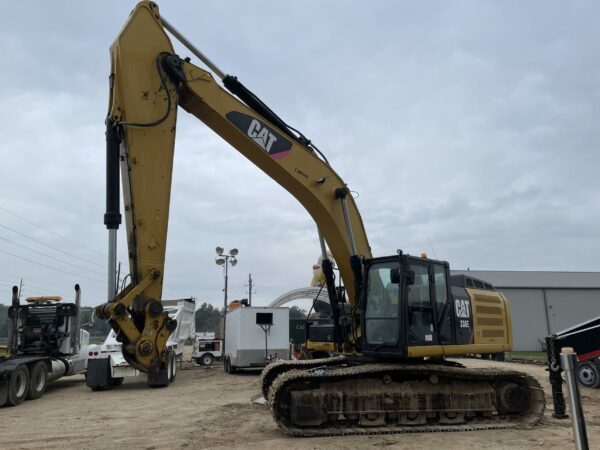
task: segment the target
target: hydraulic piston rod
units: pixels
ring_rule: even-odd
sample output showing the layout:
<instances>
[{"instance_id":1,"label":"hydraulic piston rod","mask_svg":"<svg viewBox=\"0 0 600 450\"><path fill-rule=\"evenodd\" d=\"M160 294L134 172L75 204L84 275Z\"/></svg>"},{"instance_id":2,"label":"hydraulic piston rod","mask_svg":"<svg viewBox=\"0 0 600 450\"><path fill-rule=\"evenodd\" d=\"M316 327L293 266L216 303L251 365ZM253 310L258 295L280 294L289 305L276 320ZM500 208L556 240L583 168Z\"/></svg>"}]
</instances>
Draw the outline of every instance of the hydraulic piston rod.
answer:
<instances>
[{"instance_id":1,"label":"hydraulic piston rod","mask_svg":"<svg viewBox=\"0 0 600 450\"><path fill-rule=\"evenodd\" d=\"M106 124L106 212L104 216L104 222L109 232L108 259L107 301L114 301L116 296L117 231L121 222L120 205L120 189L119 185L120 179L119 174L120 166L120 143L121 141L120 130L117 124L109 119L107 119Z\"/></svg>"}]
</instances>

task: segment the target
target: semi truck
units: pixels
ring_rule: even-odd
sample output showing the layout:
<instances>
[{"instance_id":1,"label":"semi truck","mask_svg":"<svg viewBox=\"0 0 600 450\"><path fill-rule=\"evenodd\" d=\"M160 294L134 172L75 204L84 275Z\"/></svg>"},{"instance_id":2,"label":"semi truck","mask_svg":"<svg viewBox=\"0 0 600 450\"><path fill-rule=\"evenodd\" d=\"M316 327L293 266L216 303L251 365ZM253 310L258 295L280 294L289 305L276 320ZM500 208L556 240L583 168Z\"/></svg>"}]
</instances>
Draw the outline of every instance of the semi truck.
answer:
<instances>
[{"instance_id":1,"label":"semi truck","mask_svg":"<svg viewBox=\"0 0 600 450\"><path fill-rule=\"evenodd\" d=\"M28 297L25 304L20 304L19 287L13 286L12 303L8 310L8 345L0 348L0 406L16 406L27 400L37 399L43 396L48 383L63 377L83 373L86 368L86 359L84 353L89 342L89 333L81 328L81 291L79 285L75 285L75 303L64 303L61 296Z\"/></svg>"}]
</instances>

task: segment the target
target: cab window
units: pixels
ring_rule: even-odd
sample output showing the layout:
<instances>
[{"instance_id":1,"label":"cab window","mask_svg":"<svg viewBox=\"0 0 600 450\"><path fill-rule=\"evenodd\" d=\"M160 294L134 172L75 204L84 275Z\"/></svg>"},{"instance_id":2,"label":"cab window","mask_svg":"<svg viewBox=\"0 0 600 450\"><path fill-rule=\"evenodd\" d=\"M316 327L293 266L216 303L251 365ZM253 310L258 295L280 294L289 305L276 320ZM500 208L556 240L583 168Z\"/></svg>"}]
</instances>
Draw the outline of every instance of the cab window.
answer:
<instances>
[{"instance_id":1,"label":"cab window","mask_svg":"<svg viewBox=\"0 0 600 450\"><path fill-rule=\"evenodd\" d=\"M445 311L445 306L448 299L446 277L446 271L444 266L439 264L434 264L434 276L435 294L437 318L437 322L440 322Z\"/></svg>"},{"instance_id":2,"label":"cab window","mask_svg":"<svg viewBox=\"0 0 600 450\"><path fill-rule=\"evenodd\" d=\"M365 312L365 330L367 343L374 345L397 345L399 338L399 285L391 282L390 270L399 268L399 264L396 262L373 264L369 269L367 281L367 289L366 296L367 302Z\"/></svg>"},{"instance_id":3,"label":"cab window","mask_svg":"<svg viewBox=\"0 0 600 450\"><path fill-rule=\"evenodd\" d=\"M428 266L417 264L411 264L410 268L415 274L415 279L413 284L408 286L408 311L409 333L408 332L409 345L430 345L437 342L437 338L434 330L434 312L431 301L431 290L429 272Z\"/></svg>"}]
</instances>

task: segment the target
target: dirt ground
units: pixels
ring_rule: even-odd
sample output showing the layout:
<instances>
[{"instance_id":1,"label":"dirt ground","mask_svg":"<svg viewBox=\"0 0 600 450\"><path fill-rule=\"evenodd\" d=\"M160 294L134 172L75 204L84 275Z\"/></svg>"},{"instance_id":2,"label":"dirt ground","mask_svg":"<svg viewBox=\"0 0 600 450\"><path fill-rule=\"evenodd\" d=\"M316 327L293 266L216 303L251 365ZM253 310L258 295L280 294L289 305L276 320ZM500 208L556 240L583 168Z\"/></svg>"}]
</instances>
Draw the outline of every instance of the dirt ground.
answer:
<instances>
[{"instance_id":1,"label":"dirt ground","mask_svg":"<svg viewBox=\"0 0 600 450\"><path fill-rule=\"evenodd\" d=\"M0 448L128 448L162 449L179 448L355 448L384 447L402 449L484 449L499 448L526 449L530 448L565 449L574 448L570 420L557 420L552 418L550 389L543 366L483 361L465 360L468 366L504 366L528 372L538 378L544 387L548 404L543 421L533 429L521 430L502 430L456 433L400 434L396 435L317 438L292 438L279 432L266 405L250 404L250 397L259 392L257 372L232 375L224 374L221 364L206 368L187 363L178 373L176 382L166 389L149 389L143 377L127 379L121 387L111 391L93 392L86 387L82 375L59 380L49 386L44 398L34 401L28 401L17 407L0 408ZM590 448L600 448L600 390L582 389Z\"/></svg>"}]
</instances>

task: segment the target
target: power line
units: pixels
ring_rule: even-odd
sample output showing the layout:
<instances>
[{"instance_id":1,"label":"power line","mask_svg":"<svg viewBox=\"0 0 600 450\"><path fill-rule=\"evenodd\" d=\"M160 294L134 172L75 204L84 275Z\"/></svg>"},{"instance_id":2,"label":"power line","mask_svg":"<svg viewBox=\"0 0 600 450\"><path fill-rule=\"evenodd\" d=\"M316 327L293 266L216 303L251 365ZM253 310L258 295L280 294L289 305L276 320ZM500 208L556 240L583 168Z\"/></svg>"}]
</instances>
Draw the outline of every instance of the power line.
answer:
<instances>
[{"instance_id":1,"label":"power line","mask_svg":"<svg viewBox=\"0 0 600 450\"><path fill-rule=\"evenodd\" d=\"M49 295L54 294L59 295L65 299L69 300L73 300L72 298L66 297L65 297L60 293L56 290L48 289L41 290L39 289L35 289L28 286L27 283L24 283L22 289L20 290L25 291L29 291L43 295ZM15 286L15 283L12 283L4 281L0 281L0 284L8 285L12 287L13 286Z\"/></svg>"},{"instance_id":2,"label":"power line","mask_svg":"<svg viewBox=\"0 0 600 450\"><path fill-rule=\"evenodd\" d=\"M69 282L66 291L62 282L60 288L58 287L48 288L46 282L47 281L42 281L33 279L26 276L19 275L2 272L0 276L3 277L0 281L6 283L4 284L10 283L11 286L18 285L18 281L16 282L11 281L13 278L17 280L23 279L26 285L45 292L56 292L60 294L62 292L72 291L74 285ZM88 287L89 289L94 290L98 288ZM84 285L81 282L77 284ZM34 281L37 284L33 284Z\"/></svg>"},{"instance_id":3,"label":"power line","mask_svg":"<svg viewBox=\"0 0 600 450\"><path fill-rule=\"evenodd\" d=\"M13 232L21 236L33 241L50 248L61 253L63 253L69 256L86 262L100 267L105 267L102 265L94 262L78 256L70 253L58 248L43 242L39 240L26 235L26 234L20 232L1 223L0 226Z\"/></svg>"},{"instance_id":4,"label":"power line","mask_svg":"<svg viewBox=\"0 0 600 450\"><path fill-rule=\"evenodd\" d=\"M0 274L4 277L0 282L10 283L13 285L19 284L8 280L5 277L10 278L20 279L25 278L19 275L18 275L3 273L4 274ZM58 292L58 290L56 289L48 289L44 286L40 286L39 284L32 284L32 283L28 281L26 285L31 286L37 289L47 290L48 291L52 290L53 291ZM30 277L25 279L30 280ZM40 282L41 285L44 282ZM31 280L33 281L38 282L35 280Z\"/></svg>"},{"instance_id":5,"label":"power line","mask_svg":"<svg viewBox=\"0 0 600 450\"><path fill-rule=\"evenodd\" d=\"M15 242L0 236L0 240L5 241L17 246L38 254L48 258L70 266L74 267L78 269L84 270L100 275L104 276L105 274L92 269L87 268L75 265L71 263L41 252L26 246Z\"/></svg>"},{"instance_id":6,"label":"power line","mask_svg":"<svg viewBox=\"0 0 600 450\"><path fill-rule=\"evenodd\" d=\"M0 206L0 209L14 216L51 234L67 241L75 244L89 251L97 254L101 256L106 256L106 254L99 252L84 245L78 242L63 236L36 223L20 215L13 212L2 206Z\"/></svg>"},{"instance_id":7,"label":"power line","mask_svg":"<svg viewBox=\"0 0 600 450\"><path fill-rule=\"evenodd\" d=\"M76 277L85 279L99 283L104 284L104 281L99 280L84 276L76 274L41 263L4 250L0 249L0 252L4 253L9 255L29 262L35 264L45 267L49 269L57 271L71 275Z\"/></svg>"}]
</instances>

